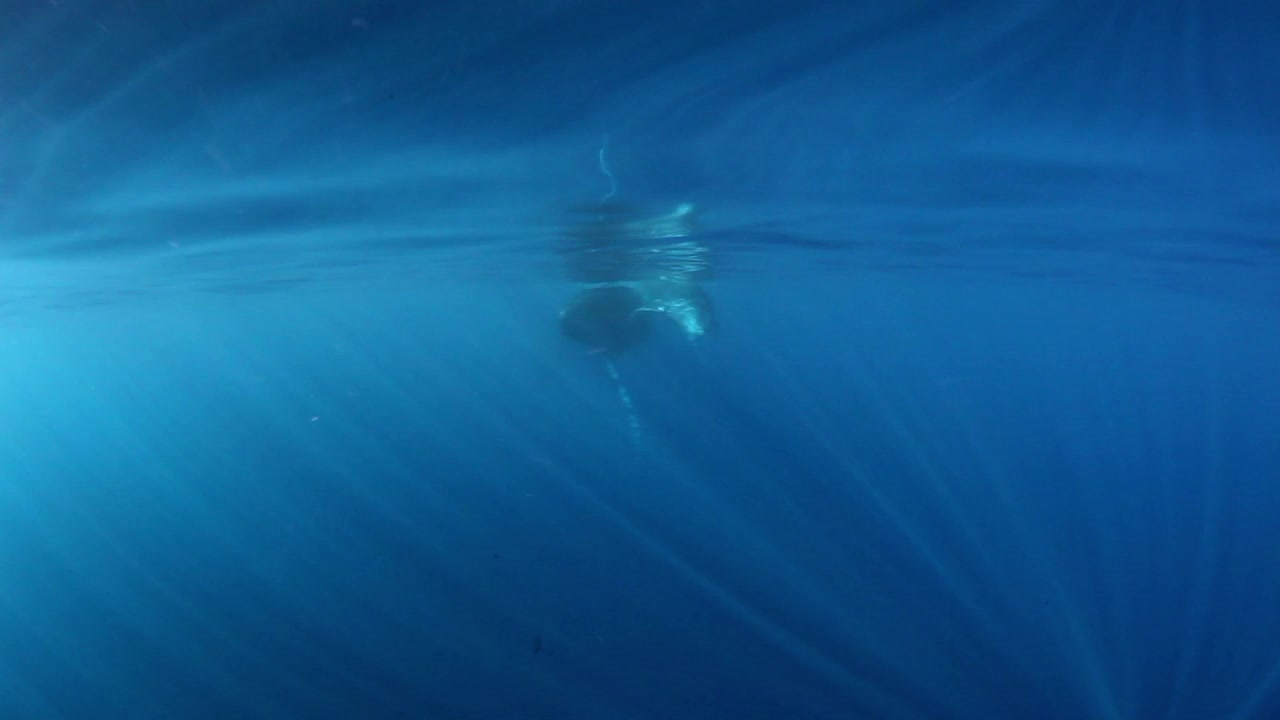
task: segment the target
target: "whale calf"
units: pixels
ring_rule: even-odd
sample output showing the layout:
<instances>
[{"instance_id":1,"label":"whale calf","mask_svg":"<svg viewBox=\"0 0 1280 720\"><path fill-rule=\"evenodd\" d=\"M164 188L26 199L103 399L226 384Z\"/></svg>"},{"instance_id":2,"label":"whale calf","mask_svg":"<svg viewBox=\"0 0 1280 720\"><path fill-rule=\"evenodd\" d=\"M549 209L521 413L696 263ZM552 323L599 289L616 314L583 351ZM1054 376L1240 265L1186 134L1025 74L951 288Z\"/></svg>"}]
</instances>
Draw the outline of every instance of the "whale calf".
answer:
<instances>
[{"instance_id":1,"label":"whale calf","mask_svg":"<svg viewBox=\"0 0 1280 720\"><path fill-rule=\"evenodd\" d=\"M580 211L589 217L567 226L564 256L566 271L579 288L560 313L562 334L596 352L619 353L640 344L652 334L654 319L667 318L674 322L690 340L696 340L716 328L714 307L701 282L709 276L709 249L693 237L696 231L696 207L684 202L668 213L646 217L619 205L600 205Z\"/></svg>"}]
</instances>

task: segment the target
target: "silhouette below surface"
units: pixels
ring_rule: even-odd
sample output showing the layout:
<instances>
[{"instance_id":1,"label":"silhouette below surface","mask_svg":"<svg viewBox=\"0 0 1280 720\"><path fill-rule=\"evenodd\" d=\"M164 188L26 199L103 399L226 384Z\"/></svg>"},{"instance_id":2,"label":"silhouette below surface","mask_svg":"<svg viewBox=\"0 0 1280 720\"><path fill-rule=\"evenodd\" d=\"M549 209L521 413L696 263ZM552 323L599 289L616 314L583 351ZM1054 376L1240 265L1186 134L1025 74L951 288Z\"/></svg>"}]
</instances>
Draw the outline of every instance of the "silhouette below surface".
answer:
<instances>
[{"instance_id":1,"label":"silhouette below surface","mask_svg":"<svg viewBox=\"0 0 1280 720\"><path fill-rule=\"evenodd\" d=\"M692 204L682 204L669 214L644 217L623 206L601 204L581 211L589 217L568 227L563 255L569 277L581 286L561 312L561 329L567 337L597 352L620 353L645 341L652 333L655 316L665 316L675 321L690 339L697 339L715 328L714 307L701 282L709 276L709 248L694 239L696 212Z\"/></svg>"}]
</instances>

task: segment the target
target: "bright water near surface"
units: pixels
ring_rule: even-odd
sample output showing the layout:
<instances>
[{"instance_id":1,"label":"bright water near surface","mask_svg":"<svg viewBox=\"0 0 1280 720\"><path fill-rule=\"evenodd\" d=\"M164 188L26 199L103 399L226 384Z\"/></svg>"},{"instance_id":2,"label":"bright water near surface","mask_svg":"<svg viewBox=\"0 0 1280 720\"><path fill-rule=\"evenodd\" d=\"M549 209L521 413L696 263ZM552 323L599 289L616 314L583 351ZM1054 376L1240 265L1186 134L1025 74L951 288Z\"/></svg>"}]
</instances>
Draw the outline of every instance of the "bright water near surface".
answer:
<instances>
[{"instance_id":1,"label":"bright water near surface","mask_svg":"<svg viewBox=\"0 0 1280 720\"><path fill-rule=\"evenodd\" d=\"M1271 2L302 2L114 2L13 0L0 7L0 718L842 719L1259 720L1280 717L1280 14ZM601 287L640 303L606 324L584 300ZM584 308L581 344L562 333L561 311Z\"/></svg>"}]
</instances>

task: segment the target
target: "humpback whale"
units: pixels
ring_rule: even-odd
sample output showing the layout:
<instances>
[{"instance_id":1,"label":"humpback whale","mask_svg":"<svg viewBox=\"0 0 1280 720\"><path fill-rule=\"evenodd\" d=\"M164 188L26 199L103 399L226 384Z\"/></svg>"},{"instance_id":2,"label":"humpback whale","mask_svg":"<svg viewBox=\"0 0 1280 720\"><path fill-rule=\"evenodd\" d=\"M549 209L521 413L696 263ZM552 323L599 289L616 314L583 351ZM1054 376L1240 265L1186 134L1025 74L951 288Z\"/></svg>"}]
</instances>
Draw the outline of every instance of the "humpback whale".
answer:
<instances>
[{"instance_id":1,"label":"humpback whale","mask_svg":"<svg viewBox=\"0 0 1280 720\"><path fill-rule=\"evenodd\" d=\"M674 322L690 339L697 339L716 327L713 305L701 282L709 277L709 249L695 239L697 208L685 202L668 213L648 217L626 206L603 203L578 211L583 217L567 225L563 255L568 275L579 287L559 315L563 335L597 352L620 353L643 342L652 332L655 318L666 318Z\"/></svg>"}]
</instances>

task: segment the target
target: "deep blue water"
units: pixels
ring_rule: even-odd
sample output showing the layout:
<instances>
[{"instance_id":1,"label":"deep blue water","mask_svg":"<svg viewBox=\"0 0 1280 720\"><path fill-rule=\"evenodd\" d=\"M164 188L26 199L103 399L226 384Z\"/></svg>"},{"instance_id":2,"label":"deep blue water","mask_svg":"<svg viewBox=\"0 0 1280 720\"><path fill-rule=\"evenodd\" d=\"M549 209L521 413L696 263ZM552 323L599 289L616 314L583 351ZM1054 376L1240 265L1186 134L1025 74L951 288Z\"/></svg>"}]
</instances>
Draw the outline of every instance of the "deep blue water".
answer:
<instances>
[{"instance_id":1,"label":"deep blue water","mask_svg":"<svg viewBox=\"0 0 1280 720\"><path fill-rule=\"evenodd\" d=\"M530 2L408 3L20 0L0 6L0 718L846 719L1248 720L1280 717L1280 7L1268 2ZM557 317L576 288L562 253L569 212L604 199L655 212L697 203L718 328L693 342L668 321L648 341L613 359L564 338Z\"/></svg>"}]
</instances>

